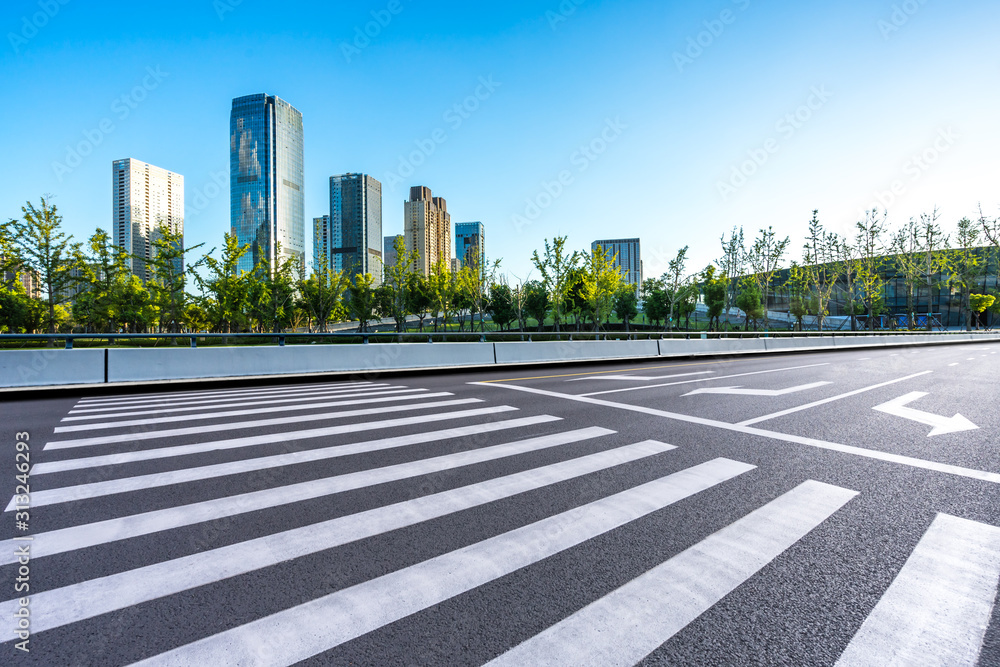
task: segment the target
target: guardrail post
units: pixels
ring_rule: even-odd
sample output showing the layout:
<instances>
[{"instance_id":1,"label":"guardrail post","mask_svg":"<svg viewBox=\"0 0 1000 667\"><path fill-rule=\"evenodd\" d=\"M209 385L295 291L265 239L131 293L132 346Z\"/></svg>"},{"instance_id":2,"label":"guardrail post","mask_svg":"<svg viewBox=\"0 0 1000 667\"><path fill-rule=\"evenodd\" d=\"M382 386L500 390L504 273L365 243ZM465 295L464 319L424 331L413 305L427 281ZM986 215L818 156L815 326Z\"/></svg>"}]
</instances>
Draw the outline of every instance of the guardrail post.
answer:
<instances>
[{"instance_id":1,"label":"guardrail post","mask_svg":"<svg viewBox=\"0 0 1000 667\"><path fill-rule=\"evenodd\" d=\"M71 338L66 338L65 341L65 349L70 350L74 349L73 348L73 339Z\"/></svg>"},{"instance_id":2,"label":"guardrail post","mask_svg":"<svg viewBox=\"0 0 1000 667\"><path fill-rule=\"evenodd\" d=\"M486 342L486 338L484 333L481 333L480 337L479 338L479 342L484 343Z\"/></svg>"},{"instance_id":3,"label":"guardrail post","mask_svg":"<svg viewBox=\"0 0 1000 667\"><path fill-rule=\"evenodd\" d=\"M190 347L193 348L197 348L197 337L193 336L190 339Z\"/></svg>"},{"instance_id":4,"label":"guardrail post","mask_svg":"<svg viewBox=\"0 0 1000 667\"><path fill-rule=\"evenodd\" d=\"M278 339L278 345L282 347L285 346L285 337L283 336L279 336Z\"/></svg>"},{"instance_id":5,"label":"guardrail post","mask_svg":"<svg viewBox=\"0 0 1000 667\"><path fill-rule=\"evenodd\" d=\"M369 344L369 338L366 334L364 337L363 335L363 344Z\"/></svg>"},{"instance_id":6,"label":"guardrail post","mask_svg":"<svg viewBox=\"0 0 1000 667\"><path fill-rule=\"evenodd\" d=\"M431 335L428 335L428 344L432 344L433 343L433 339Z\"/></svg>"}]
</instances>

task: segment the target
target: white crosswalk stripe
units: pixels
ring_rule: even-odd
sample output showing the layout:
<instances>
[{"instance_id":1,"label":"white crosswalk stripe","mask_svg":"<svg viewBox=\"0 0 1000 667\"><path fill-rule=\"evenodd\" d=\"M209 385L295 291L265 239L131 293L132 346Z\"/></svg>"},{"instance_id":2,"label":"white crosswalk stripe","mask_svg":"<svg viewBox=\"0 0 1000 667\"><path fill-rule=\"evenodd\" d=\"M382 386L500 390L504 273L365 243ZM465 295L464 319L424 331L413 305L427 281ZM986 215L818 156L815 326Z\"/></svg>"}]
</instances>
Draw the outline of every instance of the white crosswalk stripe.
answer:
<instances>
[{"instance_id":1,"label":"white crosswalk stripe","mask_svg":"<svg viewBox=\"0 0 1000 667\"><path fill-rule=\"evenodd\" d=\"M489 663L495 667L535 664L575 666L630 665L637 663L839 509L858 494L854 491L813 481L808 481L702 541Z\"/></svg>"},{"instance_id":2,"label":"white crosswalk stripe","mask_svg":"<svg viewBox=\"0 0 1000 667\"><path fill-rule=\"evenodd\" d=\"M646 531L699 521L720 499L775 480L748 462L699 455L697 449L637 438L593 424L568 425L561 417L441 391L383 383L334 383L80 400L55 433L87 433L86 437L50 441L33 459L31 508L53 507L51 524L30 537L31 562L41 573L48 562L65 569L52 583L32 570L31 636L74 638L80 663L164 665L216 664L285 665L363 646L343 646L370 633L392 633L391 624L429 618L441 604L479 607L478 595L502 606L506 577L529 579L559 558L605 559L618 538L611 531ZM858 510L857 491L802 478L782 481L746 511L671 547L645 566L506 641L476 654L489 665L631 665L684 638L682 631L738 591L755 590L755 580L800 558L799 541L823 541L827 526L852 522ZM845 621L839 665L978 664L1000 582L1000 528L940 513L863 622L859 614ZM335 583L302 590L271 607L235 609L231 599L279 571L314 579L328 572ZM123 636L108 641L132 657L88 654L91 639L116 614L133 614L127 622L163 630L155 651L136 653ZM205 609L217 622L175 637L170 613L189 608ZM445 546L429 540L417 557L397 555L383 545L403 544L420 533L449 536ZM343 553L374 553L381 563L362 576L347 576L358 566ZM17 539L0 540L0 567L18 568ZM555 581L519 593L544 605ZM12 618L21 600L0 600L0 617ZM0 629L0 641L11 641L14 625ZM15 495L5 511L18 509Z\"/></svg>"},{"instance_id":3,"label":"white crosswalk stripe","mask_svg":"<svg viewBox=\"0 0 1000 667\"><path fill-rule=\"evenodd\" d=\"M837 662L838 667L926 665L973 666L977 664L1000 580L1000 528L939 513L899 573Z\"/></svg>"},{"instance_id":4,"label":"white crosswalk stripe","mask_svg":"<svg viewBox=\"0 0 1000 667\"><path fill-rule=\"evenodd\" d=\"M269 397L263 400L238 400L238 402L230 402L238 399L228 399L216 405L217 401L200 401L194 406L132 410L128 408L113 408L117 410L129 410L125 412L104 412L63 418L61 422L66 422L99 419L111 419L121 417L196 411L204 409L207 404L213 404L213 409L219 409L231 407L245 407L257 405L271 405L297 402L301 402L304 398L308 400L319 400L327 397L350 398L356 396L368 397L389 395L396 396L403 394L415 394L428 391L425 389L389 388L375 391L342 393L343 392L324 392L288 398L277 398ZM71 416L75 411L70 411Z\"/></svg>"}]
</instances>

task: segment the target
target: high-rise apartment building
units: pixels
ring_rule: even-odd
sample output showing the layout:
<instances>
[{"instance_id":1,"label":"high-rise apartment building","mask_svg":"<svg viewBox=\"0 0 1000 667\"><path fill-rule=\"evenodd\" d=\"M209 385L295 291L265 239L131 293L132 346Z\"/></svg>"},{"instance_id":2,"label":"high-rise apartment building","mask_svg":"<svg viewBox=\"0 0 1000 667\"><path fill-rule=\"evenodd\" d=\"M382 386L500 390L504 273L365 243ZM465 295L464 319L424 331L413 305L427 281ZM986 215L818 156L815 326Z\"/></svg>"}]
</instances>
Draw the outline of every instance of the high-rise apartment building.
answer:
<instances>
[{"instance_id":1,"label":"high-rise apartment building","mask_svg":"<svg viewBox=\"0 0 1000 667\"><path fill-rule=\"evenodd\" d=\"M152 277L151 267L147 264L153 257L153 243L162 224L174 233L183 235L184 209L184 181L183 176L138 160L128 158L113 161L112 185L113 193L113 207L112 236L114 244L125 249L133 257L130 261L132 273L145 281ZM183 271L183 264L177 269Z\"/></svg>"},{"instance_id":2,"label":"high-rise apartment building","mask_svg":"<svg viewBox=\"0 0 1000 667\"><path fill-rule=\"evenodd\" d=\"M383 245L383 262L386 267L395 265L398 259L395 247L396 239L404 239L403 235L384 236Z\"/></svg>"},{"instance_id":3,"label":"high-rise apartment building","mask_svg":"<svg viewBox=\"0 0 1000 667\"><path fill-rule=\"evenodd\" d=\"M626 282L635 286L637 294L643 279L643 271L640 248L640 239L635 237L630 239L604 240L597 240L592 243L591 250L594 251L599 246L607 253L614 257L614 266L622 269Z\"/></svg>"},{"instance_id":4,"label":"high-rise apartment building","mask_svg":"<svg viewBox=\"0 0 1000 667\"><path fill-rule=\"evenodd\" d=\"M330 222L331 219L329 215L324 215L313 219L313 266L317 270L325 263L327 267L333 268L332 255L332 249L336 246L332 226Z\"/></svg>"},{"instance_id":5,"label":"high-rise apartment building","mask_svg":"<svg viewBox=\"0 0 1000 667\"><path fill-rule=\"evenodd\" d=\"M335 269L347 271L350 276L367 273L372 275L377 286L382 282L382 257L383 253L381 183L370 175L349 173L330 177L330 221L333 231L333 244L332 255Z\"/></svg>"},{"instance_id":6,"label":"high-rise apartment building","mask_svg":"<svg viewBox=\"0 0 1000 667\"><path fill-rule=\"evenodd\" d=\"M445 199L440 197L433 197L430 188L417 186L410 189L410 199L404 203L404 234L407 252L418 252L418 259L414 266L414 271L429 275L431 269L439 260L443 260L447 269L451 258L451 222Z\"/></svg>"},{"instance_id":7,"label":"high-rise apartment building","mask_svg":"<svg viewBox=\"0 0 1000 667\"><path fill-rule=\"evenodd\" d=\"M239 271L251 271L263 260L272 266L293 256L304 261L305 233L303 146L303 126L301 113L282 99L264 94L255 94L234 99L231 112L230 133L231 229L241 244L250 244L252 248L239 262Z\"/></svg>"},{"instance_id":8,"label":"high-rise apartment building","mask_svg":"<svg viewBox=\"0 0 1000 667\"><path fill-rule=\"evenodd\" d=\"M455 257L461 260L463 266L476 266L481 269L485 256L485 238L484 225L480 222L455 223Z\"/></svg>"}]
</instances>

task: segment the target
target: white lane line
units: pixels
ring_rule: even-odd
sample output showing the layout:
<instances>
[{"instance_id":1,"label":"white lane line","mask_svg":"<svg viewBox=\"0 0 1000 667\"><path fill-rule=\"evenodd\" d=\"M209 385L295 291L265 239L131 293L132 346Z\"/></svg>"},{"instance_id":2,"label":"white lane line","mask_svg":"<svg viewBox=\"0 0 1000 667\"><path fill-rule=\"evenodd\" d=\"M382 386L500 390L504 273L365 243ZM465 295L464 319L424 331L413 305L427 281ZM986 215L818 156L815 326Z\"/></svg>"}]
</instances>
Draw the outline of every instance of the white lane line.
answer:
<instances>
[{"instance_id":1,"label":"white lane line","mask_svg":"<svg viewBox=\"0 0 1000 667\"><path fill-rule=\"evenodd\" d=\"M613 433L606 429L593 427L479 449L383 468L361 471L288 486L272 488L91 523L33 535L31 554L35 558L71 551L240 514L302 501L307 499L424 474L440 469L469 465L538 448L576 442ZM433 442L559 421L557 417L541 416L483 424L479 427L466 427L332 447L272 457L267 461L252 459L252 470L270 469L428 442ZM16 541L8 540L9 549L0 552L0 565L16 562ZM232 464L218 464L211 472L218 476L233 472ZM235 472L248 472L243 466L237 465Z\"/></svg>"},{"instance_id":2,"label":"white lane line","mask_svg":"<svg viewBox=\"0 0 1000 667\"><path fill-rule=\"evenodd\" d=\"M973 357L971 357L966 360L968 361L975 361L975 358Z\"/></svg>"},{"instance_id":3,"label":"white lane line","mask_svg":"<svg viewBox=\"0 0 1000 667\"><path fill-rule=\"evenodd\" d=\"M281 391L257 392L253 395L239 395L213 398L207 397L200 397L192 399L174 400L146 400L141 402L107 406L93 407L74 407L68 414L94 413L160 407L169 408L177 406L194 405L200 406L217 403L224 403L246 399L254 399L292 397L304 397L315 394L338 395L367 395L373 392L391 389L404 389L404 386L394 386L387 384L382 384L353 388L315 389L307 389L291 391Z\"/></svg>"},{"instance_id":4,"label":"white lane line","mask_svg":"<svg viewBox=\"0 0 1000 667\"><path fill-rule=\"evenodd\" d=\"M99 419L109 419L157 414L188 412L203 410L207 407L211 409L222 409L232 407L245 407L257 405L270 405L328 399L326 398L349 399L355 397L363 397L406 394L424 392L429 390L420 388L389 388L381 390L343 395L341 392L324 392L288 398L276 399L272 397L251 400L229 399L219 405L209 401L203 401L194 406L161 408L134 410L127 408L115 408L119 410L129 410L124 412L115 412L64 417L60 422L68 422ZM71 411L70 415L76 414Z\"/></svg>"},{"instance_id":5,"label":"white lane line","mask_svg":"<svg viewBox=\"0 0 1000 667\"><path fill-rule=\"evenodd\" d=\"M727 387L711 387L699 388L682 395L683 396L689 396L703 394L742 395L746 396L777 397L809 390L832 384L828 381L817 382L794 386L779 390L755 389L742 388L737 386Z\"/></svg>"},{"instance_id":6,"label":"white lane line","mask_svg":"<svg viewBox=\"0 0 1000 667\"><path fill-rule=\"evenodd\" d=\"M810 480L668 560L489 662L488 667L518 667L522 665L538 665L575 667L594 666L630 666L636 664L801 539L851 500L858 492Z\"/></svg>"},{"instance_id":7,"label":"white lane line","mask_svg":"<svg viewBox=\"0 0 1000 667\"><path fill-rule=\"evenodd\" d=\"M394 530L548 486L560 482L669 451L672 447L661 443L645 442L610 450L475 484L222 547L35 594L47 610L31 620L37 631L59 627L112 611L171 595ZM565 443L538 440L520 449L524 452ZM16 611L17 599L0 603L0 613ZM605 429L598 429L597 435L605 435ZM570 443L576 439L569 437L562 439Z\"/></svg>"},{"instance_id":8,"label":"white lane line","mask_svg":"<svg viewBox=\"0 0 1000 667\"><path fill-rule=\"evenodd\" d=\"M200 452L191 450L176 453L177 446L39 463L31 468L30 475L40 475L144 461ZM288 464L300 460L316 460L327 458L322 452L359 446L352 444L275 455L230 462L211 467L242 472L269 467ZM544 415L495 423L475 424L457 429L447 429L426 434L421 433L380 439L372 442L401 442L405 444L432 441L435 433L469 435L506 428L503 424L515 426L555 421L561 418ZM281 442L286 443L352 432L349 427L333 426L280 433ZM220 440L199 444L210 445L212 449L226 449L248 447L275 442L275 435L262 435ZM499 414L517 409L507 406L496 408L477 409L456 413L455 418Z\"/></svg>"},{"instance_id":9,"label":"white lane line","mask_svg":"<svg viewBox=\"0 0 1000 667\"><path fill-rule=\"evenodd\" d=\"M451 400L426 403L342 411L275 418L260 420L204 425L164 430L121 434L47 442L43 450L54 450L92 446L102 444L116 443L194 435L212 432L258 428L262 427L372 415L385 413L445 407L481 402L479 399L455 399ZM359 424L354 426L360 430L364 430L366 425ZM280 439L281 434L272 434L272 440Z\"/></svg>"},{"instance_id":10,"label":"white lane line","mask_svg":"<svg viewBox=\"0 0 1000 667\"><path fill-rule=\"evenodd\" d=\"M316 403L301 403L294 405L286 405L250 408L246 409L148 418L83 424L56 427L53 432L61 433L108 429L169 423L197 420L217 419L227 417L277 413L364 404L374 404L440 398L455 395L449 391L432 393L386 397L328 401ZM312 397L300 400L317 400Z\"/></svg>"},{"instance_id":11,"label":"white lane line","mask_svg":"<svg viewBox=\"0 0 1000 667\"><path fill-rule=\"evenodd\" d=\"M534 388L502 383L474 382L469 384L482 386L503 388L559 398L630 411L747 434L756 435L766 438L864 457L885 462L895 463L921 469L1000 484L1000 474L992 472L976 470L948 464L846 445L805 437L688 415L669 412L641 406L613 402L586 396L567 394Z\"/></svg>"},{"instance_id":12,"label":"white lane line","mask_svg":"<svg viewBox=\"0 0 1000 667\"><path fill-rule=\"evenodd\" d=\"M697 372L693 372L670 375L648 376L626 375L597 375L579 378L572 378L565 381L572 382L588 380L650 381L672 378L694 376L699 375L714 374L716 371L701 371Z\"/></svg>"},{"instance_id":13,"label":"white lane line","mask_svg":"<svg viewBox=\"0 0 1000 667\"><path fill-rule=\"evenodd\" d=\"M139 490L199 480L217 476L218 467L214 466L205 466L89 483L33 492L31 498L32 506L40 506ZM332 435L385 428L390 428L500 413L517 409L509 406L494 407L397 419L371 423L346 425L324 429L326 435ZM248 439L229 440L195 444L172 448L179 455L246 447ZM273 434L251 444L255 445L275 441ZM14 496L5 511L10 511L15 507ZM170 455L157 451L161 458ZM284 442L286 434L279 434ZM134 452L139 456L145 452Z\"/></svg>"},{"instance_id":14,"label":"white lane line","mask_svg":"<svg viewBox=\"0 0 1000 667\"><path fill-rule=\"evenodd\" d=\"M862 388L817 401L740 422L739 425L745 426L776 418L815 407L855 395L908 380L932 373L932 371L925 371L901 378Z\"/></svg>"},{"instance_id":15,"label":"white lane line","mask_svg":"<svg viewBox=\"0 0 1000 667\"><path fill-rule=\"evenodd\" d=\"M960 363L957 362L949 364L949 367L952 367L960 365L958 364Z\"/></svg>"},{"instance_id":16,"label":"white lane line","mask_svg":"<svg viewBox=\"0 0 1000 667\"><path fill-rule=\"evenodd\" d=\"M580 394L585 397L615 393L648 389L700 382L712 381L763 374L811 368L829 365L829 363L821 363L802 366L775 369L706 378L651 385L646 385L635 387L631 387Z\"/></svg>"},{"instance_id":17,"label":"white lane line","mask_svg":"<svg viewBox=\"0 0 1000 667\"><path fill-rule=\"evenodd\" d=\"M142 661L138 665L175 665L258 664L264 655L270 665L291 665L355 638L540 561L751 470L754 466L725 459L714 460L522 527L214 635ZM279 541L274 547L282 552L287 546Z\"/></svg>"},{"instance_id":18,"label":"white lane line","mask_svg":"<svg viewBox=\"0 0 1000 667\"><path fill-rule=\"evenodd\" d=\"M1000 577L1000 528L939 513L892 583L866 619L836 664L840 667L878 665L976 665L990 619Z\"/></svg>"},{"instance_id":19,"label":"white lane line","mask_svg":"<svg viewBox=\"0 0 1000 667\"><path fill-rule=\"evenodd\" d=\"M186 398L204 396L214 396L230 394L239 394L262 393L273 391L319 389L358 387L365 385L373 385L370 381L315 383L280 385L242 389L214 389L198 391L176 392L157 392L142 394L134 394L105 397L87 397L79 399L78 404L90 404L94 405L103 403L126 402L141 400L168 400L174 398Z\"/></svg>"},{"instance_id":20,"label":"white lane line","mask_svg":"<svg viewBox=\"0 0 1000 667\"><path fill-rule=\"evenodd\" d=\"M869 357L864 357L866 358L860 358L856 360L858 361L866 361L872 359Z\"/></svg>"}]
</instances>

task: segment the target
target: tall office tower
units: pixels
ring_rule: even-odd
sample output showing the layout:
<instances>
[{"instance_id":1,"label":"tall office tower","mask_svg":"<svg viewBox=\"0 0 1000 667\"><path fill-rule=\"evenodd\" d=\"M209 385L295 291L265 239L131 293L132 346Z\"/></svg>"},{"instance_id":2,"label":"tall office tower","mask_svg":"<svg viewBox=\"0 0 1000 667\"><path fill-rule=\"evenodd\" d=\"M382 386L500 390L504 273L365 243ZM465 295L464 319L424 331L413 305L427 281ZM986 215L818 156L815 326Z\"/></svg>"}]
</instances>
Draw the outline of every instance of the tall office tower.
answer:
<instances>
[{"instance_id":1,"label":"tall office tower","mask_svg":"<svg viewBox=\"0 0 1000 667\"><path fill-rule=\"evenodd\" d=\"M383 258L384 264L386 267L395 265L398 259L395 247L396 239L404 239L403 235L384 236L383 247Z\"/></svg>"},{"instance_id":2,"label":"tall office tower","mask_svg":"<svg viewBox=\"0 0 1000 667\"><path fill-rule=\"evenodd\" d=\"M330 223L331 219L329 215L325 215L313 219L313 266L315 270L319 270L324 263L329 268L333 268L332 256L331 253L333 248L336 247L333 243L333 231Z\"/></svg>"},{"instance_id":3,"label":"tall office tower","mask_svg":"<svg viewBox=\"0 0 1000 667\"><path fill-rule=\"evenodd\" d=\"M629 239L607 240L598 240L593 242L591 248L593 252L600 245L606 253L610 252L611 256L615 257L614 266L622 269L627 283L635 285L637 294L643 279L643 272L639 237Z\"/></svg>"},{"instance_id":4,"label":"tall office tower","mask_svg":"<svg viewBox=\"0 0 1000 667\"><path fill-rule=\"evenodd\" d=\"M408 253L415 251L419 254L413 270L429 276L432 267L440 260L444 260L447 268L451 258L451 222L445 199L440 197L432 197L431 189L421 186L410 188L410 199L404 203L404 236Z\"/></svg>"},{"instance_id":5,"label":"tall office tower","mask_svg":"<svg viewBox=\"0 0 1000 667\"><path fill-rule=\"evenodd\" d=\"M264 94L256 94L233 99L230 126L231 229L241 244L250 244L253 249L240 259L239 270L243 272L252 270L263 260L271 267L291 257L304 261L305 234L303 146L303 126L301 113L282 99ZM280 246L280 258L276 253Z\"/></svg>"},{"instance_id":6,"label":"tall office tower","mask_svg":"<svg viewBox=\"0 0 1000 667\"><path fill-rule=\"evenodd\" d=\"M375 280L375 286L382 283L382 222L381 183L370 175L349 173L330 177L330 216L334 240L333 253L335 270L346 270L351 278L358 274L370 273Z\"/></svg>"},{"instance_id":7,"label":"tall office tower","mask_svg":"<svg viewBox=\"0 0 1000 667\"><path fill-rule=\"evenodd\" d=\"M165 225L174 233L183 234L184 210L184 181L183 176L138 160L129 158L113 161L113 242L131 254L131 272L145 281L152 277L152 268L146 265L152 258L154 240L161 225ZM177 269L183 272L183 261Z\"/></svg>"},{"instance_id":8,"label":"tall office tower","mask_svg":"<svg viewBox=\"0 0 1000 667\"><path fill-rule=\"evenodd\" d=\"M482 269L482 264L485 257L485 240L484 227L481 222L455 223L455 257L461 260L463 266L476 266Z\"/></svg>"}]
</instances>

